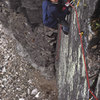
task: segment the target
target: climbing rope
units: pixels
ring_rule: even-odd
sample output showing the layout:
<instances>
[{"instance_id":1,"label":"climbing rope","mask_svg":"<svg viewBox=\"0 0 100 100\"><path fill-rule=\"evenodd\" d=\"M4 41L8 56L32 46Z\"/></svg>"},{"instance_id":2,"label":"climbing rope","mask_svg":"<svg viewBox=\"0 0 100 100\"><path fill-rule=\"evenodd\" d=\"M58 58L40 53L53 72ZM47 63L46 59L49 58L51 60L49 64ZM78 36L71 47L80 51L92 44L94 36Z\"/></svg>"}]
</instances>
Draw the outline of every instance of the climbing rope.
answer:
<instances>
[{"instance_id":1,"label":"climbing rope","mask_svg":"<svg viewBox=\"0 0 100 100\"><path fill-rule=\"evenodd\" d=\"M88 89L89 91L96 100L98 100L98 98L94 95L90 89L90 86L88 74L87 67L86 63L84 50L83 45L82 38L83 32L80 31L80 26L79 22L78 15L77 11L73 5L73 2L75 2L75 0L72 1L68 0L68 1L65 5L68 7L69 4L74 10L76 14L77 23L78 27L79 35L80 35L80 39L82 51L84 61L85 67L86 76L88 85ZM58 56L59 54L60 45L61 37L61 25L60 27L59 38L58 43L58 47L56 59L56 60L60 57ZM80 0L78 0L77 4L77 8L79 6ZM91 100L90 98L89 100Z\"/></svg>"},{"instance_id":2,"label":"climbing rope","mask_svg":"<svg viewBox=\"0 0 100 100\"><path fill-rule=\"evenodd\" d=\"M56 60L60 59L59 58L59 52L60 48L61 36L61 29L62 25L60 25L60 29L59 33L58 37L59 35L58 39L57 52L56 56Z\"/></svg>"}]
</instances>

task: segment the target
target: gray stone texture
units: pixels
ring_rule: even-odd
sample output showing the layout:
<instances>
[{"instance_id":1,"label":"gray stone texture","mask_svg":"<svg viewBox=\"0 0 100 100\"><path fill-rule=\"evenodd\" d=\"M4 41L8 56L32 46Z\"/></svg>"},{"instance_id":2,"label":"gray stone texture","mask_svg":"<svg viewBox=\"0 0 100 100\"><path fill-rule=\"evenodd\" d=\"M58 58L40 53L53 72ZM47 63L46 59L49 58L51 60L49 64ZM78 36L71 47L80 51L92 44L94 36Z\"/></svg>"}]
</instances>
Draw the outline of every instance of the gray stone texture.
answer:
<instances>
[{"instance_id":1,"label":"gray stone texture","mask_svg":"<svg viewBox=\"0 0 100 100\"><path fill-rule=\"evenodd\" d=\"M70 27L70 31L68 36L65 36L61 30L61 39L60 44L59 53L57 53L57 57L56 64L57 74L59 93L58 100L88 100L89 98L88 86L86 77L85 68L82 52L81 46L79 33L77 25L76 13L75 13L74 9L72 9L71 18L72 19L68 22L71 23ZM90 19L91 17L94 12L97 0L83 0L85 1L80 1L80 3L79 7L76 7L76 8L78 15L80 26L81 31L85 32L84 33L82 37L83 44L86 60L86 62L89 75L90 76L93 74L89 72L91 69L93 73L94 71L95 73L95 67L97 68L96 70L97 72L100 68L100 52L99 54L100 47L99 47L97 52L99 53L98 56L93 53L92 52L91 57L95 56L96 60L94 59L92 59L92 62L94 62L95 65L96 63L96 66L92 67L90 67L90 70L88 64L91 64L89 63L88 62L89 52L87 51L88 45L89 39L88 41L88 36L93 33L90 28L90 23L89 25ZM97 84L99 85L95 86L96 90L94 93L100 100L99 92L96 91L100 91L100 81L98 80ZM99 61L97 64L96 61ZM92 65L94 63L91 63ZM79 0L74 0L77 1ZM60 30L59 33L60 35ZM59 36L57 37L59 38ZM59 39L57 40L59 41ZM57 45L59 45L58 43ZM95 100L94 98L93 100Z\"/></svg>"},{"instance_id":2,"label":"gray stone texture","mask_svg":"<svg viewBox=\"0 0 100 100\"><path fill-rule=\"evenodd\" d=\"M0 2L0 20L2 24L3 22L3 26L10 30L12 32L6 33L11 35L15 38L14 39L13 41L17 41L17 46L16 50L17 54L26 60L27 60L29 64L36 69L40 70L43 75L47 78L54 78L55 68L54 64L55 60L55 52L52 53L52 51L55 51L55 46L56 41L52 39L47 36L47 35L51 36L54 31L54 30L44 27L42 23L42 11L41 7L42 5L42 1L40 0L1 0L3 3ZM69 21L70 25L70 31L68 36L65 36L61 30L61 42L59 46L57 42L57 47L56 64L55 62L56 68L56 72L58 87L58 100L88 100L89 96L86 77L84 64L82 54L79 33L78 35L78 30L76 18L76 15L73 9L71 12L71 20ZM82 0L84 1L80 1L80 3L79 7L76 7L78 14L80 25L81 31L85 32L84 33L82 37L84 49L85 53L86 61L88 68L89 70L89 68L88 64L90 65L94 63L99 67L99 63L97 63L92 59L88 57L92 56L87 54L89 54L87 50L88 48L88 41L89 43L88 36L90 36L93 32L91 31L90 22L90 18L92 15L94 11L97 0ZM99 98L100 85L100 75L98 79L95 95ZM27 65L29 66L27 63L25 66L25 70L30 70L30 74L35 72L28 69L27 69ZM14 67L15 65L17 60L21 62L21 58L19 57L18 59L14 61ZM57 100L55 99L49 98L48 100ZM87 62L90 59L92 63ZM98 60L99 62L100 58L98 55ZM93 58L97 57L95 54ZM16 70L15 66L14 68L14 72ZM59 40L59 34L58 36L58 42ZM3 59L3 53L1 56ZM29 72L24 73L25 75ZM31 97L27 98L30 100ZM22 60L23 64L24 62L22 58ZM5 69L3 69L4 73ZM91 76L91 72L89 75ZM26 86L25 84L23 88ZM23 95L26 96L26 94ZM5 48L5 43L4 46ZM26 83L26 78L25 81Z\"/></svg>"}]
</instances>

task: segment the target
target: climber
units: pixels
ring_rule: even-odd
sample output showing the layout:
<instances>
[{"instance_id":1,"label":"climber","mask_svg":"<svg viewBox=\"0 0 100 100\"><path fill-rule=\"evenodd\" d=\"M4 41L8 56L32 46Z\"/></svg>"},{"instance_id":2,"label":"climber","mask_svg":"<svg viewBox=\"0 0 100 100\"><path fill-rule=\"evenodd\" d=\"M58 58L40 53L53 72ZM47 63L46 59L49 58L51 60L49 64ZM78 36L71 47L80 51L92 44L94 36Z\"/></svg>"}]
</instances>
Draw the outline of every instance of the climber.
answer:
<instances>
[{"instance_id":1,"label":"climber","mask_svg":"<svg viewBox=\"0 0 100 100\"><path fill-rule=\"evenodd\" d=\"M62 29L64 33L64 34L68 35L69 29L69 27L67 21L65 21L66 14L67 15L71 14L70 13L70 10L69 12L68 7L66 7L62 4L63 3L58 1L58 0L47 0L43 1L42 7L43 13L43 24L48 27L55 29L58 29L58 24L62 24L63 26L62 25Z\"/></svg>"}]
</instances>

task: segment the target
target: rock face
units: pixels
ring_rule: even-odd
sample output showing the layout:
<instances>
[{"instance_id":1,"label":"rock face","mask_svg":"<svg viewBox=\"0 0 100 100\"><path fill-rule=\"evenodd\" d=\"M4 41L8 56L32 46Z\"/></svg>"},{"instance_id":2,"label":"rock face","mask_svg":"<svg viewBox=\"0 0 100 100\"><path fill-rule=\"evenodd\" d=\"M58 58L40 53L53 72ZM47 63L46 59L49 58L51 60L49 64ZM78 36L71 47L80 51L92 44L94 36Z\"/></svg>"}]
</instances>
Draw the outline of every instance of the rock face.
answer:
<instances>
[{"instance_id":1,"label":"rock face","mask_svg":"<svg viewBox=\"0 0 100 100\"><path fill-rule=\"evenodd\" d=\"M22 48L13 36L10 34L13 32L8 29L4 28L4 27L0 22L0 100L40 100L44 99L53 100L57 100L57 94L56 84L55 80L52 80L51 82L47 80L42 76L41 76L40 72L35 70L28 61L26 61L23 57L18 54L17 48L19 45L21 49Z\"/></svg>"},{"instance_id":2,"label":"rock face","mask_svg":"<svg viewBox=\"0 0 100 100\"><path fill-rule=\"evenodd\" d=\"M56 82L54 79L50 80L45 79L48 78L48 75L52 74L50 77L54 76L53 75L49 69L49 73L47 74L48 71L45 72L46 77L43 77L40 72L41 71L34 69L40 67L43 72L45 67L42 66L46 66L44 62L45 62L44 59L48 58L47 56L50 51L46 51L47 49L45 50L46 54L43 52L47 45L48 42L42 36L43 28L44 30L43 25L38 25L40 26L33 31L35 32L32 32L32 30L30 26L29 26L27 22L27 18L22 14L17 14L17 13L12 11L7 4L9 3L7 2L1 2L0 0L0 100L47 100L57 100L57 93ZM33 59L36 61L30 61L32 56L33 56L37 59ZM42 57L39 55L43 55L44 58L40 58ZM39 62L38 66L35 62ZM41 61L40 62L37 60L41 59ZM36 42L36 38L37 40L39 42ZM48 33L52 33L51 31ZM50 39L47 40L50 41ZM27 53L30 52L30 54ZM31 53L34 52L34 54ZM41 53L42 51L42 54L39 53ZM32 55L31 57L29 56ZM50 68L49 66L48 69ZM53 66L51 69L52 70Z\"/></svg>"},{"instance_id":3,"label":"rock face","mask_svg":"<svg viewBox=\"0 0 100 100\"><path fill-rule=\"evenodd\" d=\"M25 7L27 12L28 17L31 23L41 23L42 21L42 11L41 6L42 8L42 1L44 0L22 0L22 7Z\"/></svg>"},{"instance_id":4,"label":"rock face","mask_svg":"<svg viewBox=\"0 0 100 100\"><path fill-rule=\"evenodd\" d=\"M44 0L35 0L37 1L33 0L9 0L11 9L13 9L15 11L19 12L24 11L25 15L27 16L28 20L31 24L33 24L36 23L34 24L38 23L38 24L42 22L42 11L41 6L42 8L42 1Z\"/></svg>"},{"instance_id":5,"label":"rock face","mask_svg":"<svg viewBox=\"0 0 100 100\"><path fill-rule=\"evenodd\" d=\"M23 48L19 43L13 36L13 35L12 31L7 28L6 29L0 21L0 100L41 100L45 99L52 100L57 100L57 91L56 84L55 80L48 80L44 77L43 77L39 71L35 70L31 64L23 57L26 55L26 52L24 56L22 55ZM21 51L19 55L18 49L18 47Z\"/></svg>"},{"instance_id":6,"label":"rock face","mask_svg":"<svg viewBox=\"0 0 100 100\"><path fill-rule=\"evenodd\" d=\"M42 5L42 1L41 0L37 1L29 0L28 1L22 0L5 0L1 2L1 13L0 18L5 27L13 31L14 32L12 32L17 41L21 44L24 50L22 51L21 52L20 47L17 48L19 53L20 54L25 58L37 69L41 70L42 74L43 74L48 78L54 77L55 70L54 61L54 53L56 46L56 36L52 37L51 39L50 37L53 33L56 35L57 35L57 30L55 31L54 30L44 27L41 21L42 17L42 13L41 9Z\"/></svg>"},{"instance_id":7,"label":"rock face","mask_svg":"<svg viewBox=\"0 0 100 100\"><path fill-rule=\"evenodd\" d=\"M88 86L86 78L85 69L84 61L83 58L82 51L79 34L76 16L74 9L72 9L71 19L70 32L68 36L65 36L61 31L61 39L59 55L59 59L57 59L56 64L58 80L59 94L58 99L61 100L88 100L89 98ZM89 55L87 50L88 46L88 36L93 33L90 28L89 21L90 23L90 18L94 12L97 0L87 0L83 1L80 1L80 3L79 7L76 7L77 12L78 14L80 25L81 31L85 32L84 33L82 37L83 44L86 60L89 76L89 77L92 76L92 73L89 72L89 68L88 63L88 59L87 59ZM96 54L95 56L98 62L98 65L94 59L94 63L97 65L93 67L96 67L99 72L100 66L100 54L98 50L98 57ZM93 91L96 96L100 99L99 92L97 94L96 90L97 91L100 91L100 82L98 79L98 85L95 85L96 91ZM97 49L100 50L100 47ZM92 60L93 63L93 58ZM75 0L77 1L79 0ZM93 57L93 53L92 56ZM91 67L90 69L92 69ZM93 69L92 71L94 71ZM100 76L99 77L100 79ZM91 82L90 83L91 85Z\"/></svg>"},{"instance_id":8,"label":"rock face","mask_svg":"<svg viewBox=\"0 0 100 100\"><path fill-rule=\"evenodd\" d=\"M2 84L1 92L0 97L3 97L8 100L14 99L17 100L39 100L47 100L45 99L52 100L57 100L57 92L54 80L50 80L54 82L49 85L46 83L50 83L48 81L43 78L40 77L38 72L33 70L35 69L33 68L40 70L41 73L47 78L54 78L55 68L54 64L55 62L55 53L57 30L55 34L54 31L43 26L42 21L42 9L41 11L42 0L1 0L0 3L0 42L3 46L0 46L0 70L2 73L0 74L2 81L0 81L0 84ZM80 37L79 37L77 24L76 15L74 10L72 10L70 24L71 22L70 29L70 33L67 37L61 31L61 37L60 39L58 34L58 40L56 60L56 72L58 87L59 94L58 96L58 100L88 100L89 98L89 94L88 90L86 77L85 72L85 68L82 55L82 51L80 41ZM91 69L91 66L94 62L98 68L96 68L96 72L98 72L100 62L95 62L100 60L100 53L97 56L94 52L94 58L96 57L96 61L90 58L93 53L91 53L91 51L89 56L88 45L88 36L90 36L93 32L91 31L90 22L90 17L93 15L95 8L97 0L83 0L85 1L80 1L80 3L79 7L76 7L78 14L80 25L81 31L85 32L84 33L82 37L83 44L85 53L86 61L88 68L89 69ZM95 86L95 92L94 94L100 99L99 95L100 87L100 77L98 73L98 78L97 83ZM3 33L2 30L2 24L4 28L11 31L9 32L8 33L5 29ZM88 70L89 74L89 77L91 77L91 71L94 71L94 68L93 70ZM10 85L11 82L11 89L9 89ZM39 94L42 95L39 99ZM17 98L12 98L12 96L16 97ZM55 35L53 38L49 38ZM60 40L61 38L61 43L59 42ZM99 52L98 48L97 53ZM75 0L76 2L79 0ZM100 48L100 46L96 47ZM10 37L11 34L12 37ZM39 80L34 80L37 79ZM8 39L9 36L9 40Z\"/></svg>"},{"instance_id":9,"label":"rock face","mask_svg":"<svg viewBox=\"0 0 100 100\"><path fill-rule=\"evenodd\" d=\"M32 28L30 23L29 25L29 19L26 12L26 8L21 7L22 3L20 0L9 1L11 0L0 0L0 100L47 100L57 100L57 93L56 82L54 76L54 54L50 52L54 51L53 43L56 41L49 43L53 38L52 39L47 36L51 35L54 31L46 29L39 21L39 23L38 27L35 28L33 24ZM51 78L53 79L51 81L50 78ZM41 76L44 75L45 77ZM37 23L38 23L38 22L34 22Z\"/></svg>"}]
</instances>

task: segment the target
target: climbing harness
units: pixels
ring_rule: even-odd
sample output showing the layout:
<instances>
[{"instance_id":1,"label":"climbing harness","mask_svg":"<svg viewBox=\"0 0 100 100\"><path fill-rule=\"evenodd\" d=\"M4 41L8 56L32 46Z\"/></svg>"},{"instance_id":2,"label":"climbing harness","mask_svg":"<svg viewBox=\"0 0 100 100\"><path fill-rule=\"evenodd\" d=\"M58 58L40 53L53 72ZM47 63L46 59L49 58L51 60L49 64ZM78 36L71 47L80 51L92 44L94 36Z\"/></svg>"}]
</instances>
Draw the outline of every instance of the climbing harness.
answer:
<instances>
[{"instance_id":1,"label":"climbing harness","mask_svg":"<svg viewBox=\"0 0 100 100\"><path fill-rule=\"evenodd\" d=\"M80 26L79 22L78 15L77 11L73 5L75 3L72 3L76 1L74 0L72 1L68 0L68 2L64 5L68 7L69 6L71 6L74 10L76 14L76 16L78 28L79 33L80 37L81 46L82 50L83 58L85 66L86 77L87 79L88 86L88 90L96 100L98 100L98 98L94 95L90 89L90 84L88 74L86 62L85 55L84 51L82 38L83 32L80 31ZM56 61L58 58L60 46L61 36L61 28L60 26L60 30L58 43L58 47ZM79 6L80 0L78 0L77 4L77 8ZM89 100L91 100L90 97Z\"/></svg>"}]
</instances>

